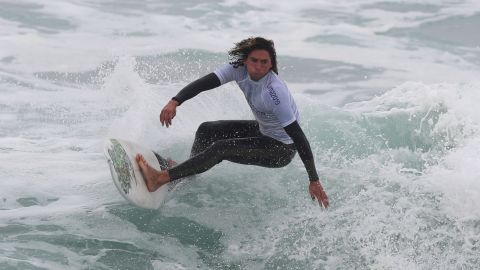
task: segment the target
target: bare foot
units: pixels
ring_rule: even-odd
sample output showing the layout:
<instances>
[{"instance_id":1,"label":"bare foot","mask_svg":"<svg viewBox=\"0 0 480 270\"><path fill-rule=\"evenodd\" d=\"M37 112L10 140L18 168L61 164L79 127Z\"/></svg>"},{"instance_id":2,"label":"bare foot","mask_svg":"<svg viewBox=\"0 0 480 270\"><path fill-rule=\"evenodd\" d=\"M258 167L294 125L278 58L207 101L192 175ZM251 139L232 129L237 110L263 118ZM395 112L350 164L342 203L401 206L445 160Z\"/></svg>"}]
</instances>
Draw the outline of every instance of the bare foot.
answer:
<instances>
[{"instance_id":1,"label":"bare foot","mask_svg":"<svg viewBox=\"0 0 480 270\"><path fill-rule=\"evenodd\" d=\"M178 163L173 160L169 158L167 158L167 164L169 168L176 166Z\"/></svg>"},{"instance_id":2,"label":"bare foot","mask_svg":"<svg viewBox=\"0 0 480 270\"><path fill-rule=\"evenodd\" d=\"M149 192L154 192L164 184L168 182L169 182L170 179L167 171L159 171L153 168L149 165L145 159L141 154L137 154L136 156L136 160L144 177L147 188Z\"/></svg>"}]
</instances>

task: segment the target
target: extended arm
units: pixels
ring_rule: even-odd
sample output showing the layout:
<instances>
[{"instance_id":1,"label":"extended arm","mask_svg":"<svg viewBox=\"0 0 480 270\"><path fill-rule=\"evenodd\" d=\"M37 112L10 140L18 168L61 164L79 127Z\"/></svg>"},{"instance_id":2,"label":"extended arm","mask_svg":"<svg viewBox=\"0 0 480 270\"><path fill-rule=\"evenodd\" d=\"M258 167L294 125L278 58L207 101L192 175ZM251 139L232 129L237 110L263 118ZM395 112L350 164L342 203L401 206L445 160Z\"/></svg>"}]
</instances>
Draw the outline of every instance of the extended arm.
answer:
<instances>
[{"instance_id":1,"label":"extended arm","mask_svg":"<svg viewBox=\"0 0 480 270\"><path fill-rule=\"evenodd\" d=\"M170 126L172 121L176 114L176 107L178 106L187 100L192 98L204 91L212 89L217 87L221 85L219 78L213 73L211 73L199 79L198 79L184 87L179 93L168 102L162 110L160 116L160 121L162 125Z\"/></svg>"},{"instance_id":2,"label":"extended arm","mask_svg":"<svg viewBox=\"0 0 480 270\"><path fill-rule=\"evenodd\" d=\"M198 79L184 87L176 96L171 99L177 101L180 105L187 100L192 98L204 91L212 89L217 87L221 85L219 78L214 73L210 73L210 74Z\"/></svg>"},{"instance_id":3,"label":"extended arm","mask_svg":"<svg viewBox=\"0 0 480 270\"><path fill-rule=\"evenodd\" d=\"M308 174L310 182L309 188L310 194L313 199L317 198L318 202L326 208L329 206L328 198L320 183L318 175L315 167L314 158L308 141L297 121L294 122L283 128L294 142L296 148L304 164Z\"/></svg>"}]
</instances>

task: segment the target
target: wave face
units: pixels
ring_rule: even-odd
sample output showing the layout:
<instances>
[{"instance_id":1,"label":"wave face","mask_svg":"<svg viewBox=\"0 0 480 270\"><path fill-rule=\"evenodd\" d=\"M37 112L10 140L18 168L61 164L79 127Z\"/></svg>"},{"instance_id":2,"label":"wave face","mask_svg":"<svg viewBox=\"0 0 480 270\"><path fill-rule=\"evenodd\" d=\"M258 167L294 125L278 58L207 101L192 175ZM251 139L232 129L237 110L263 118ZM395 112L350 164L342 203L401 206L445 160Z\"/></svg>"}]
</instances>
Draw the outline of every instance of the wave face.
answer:
<instances>
[{"instance_id":1,"label":"wave face","mask_svg":"<svg viewBox=\"0 0 480 270\"><path fill-rule=\"evenodd\" d=\"M0 5L0 269L476 269L480 263L480 172L480 84L478 77L480 58L478 31L480 4L467 0L443 4L436 1L337 1L299 0L295 4L259 1L121 1L54 0L44 4L30 1L3 1ZM180 106L172 128L161 127L157 116L165 103L189 82L228 62L226 51L241 39L258 35L274 39L279 57L279 73L291 90L301 115L301 124L314 152L317 168L332 205L326 212L309 199L307 175L299 157L285 168L269 169L224 162L194 179L159 211L140 210L124 201L112 183L102 148L108 136L132 140L181 162L188 156L196 128L201 122L222 119L253 119L239 88L232 83L204 93Z\"/></svg>"}]
</instances>

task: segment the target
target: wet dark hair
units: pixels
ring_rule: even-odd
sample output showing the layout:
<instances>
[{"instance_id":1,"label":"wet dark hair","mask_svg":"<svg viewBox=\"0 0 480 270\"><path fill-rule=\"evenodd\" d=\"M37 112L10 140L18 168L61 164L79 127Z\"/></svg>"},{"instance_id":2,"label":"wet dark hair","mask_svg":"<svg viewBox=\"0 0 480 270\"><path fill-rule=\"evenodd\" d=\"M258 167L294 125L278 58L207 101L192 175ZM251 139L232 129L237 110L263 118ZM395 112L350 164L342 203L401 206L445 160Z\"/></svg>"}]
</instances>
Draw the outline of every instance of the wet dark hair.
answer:
<instances>
[{"instance_id":1,"label":"wet dark hair","mask_svg":"<svg viewBox=\"0 0 480 270\"><path fill-rule=\"evenodd\" d=\"M244 62L252 51L260 49L261 50L266 50L269 54L271 59L272 65L271 71L272 69L277 75L278 73L276 54L273 41L260 37L251 37L234 44L236 45L228 52L230 60L230 64L237 68L244 65Z\"/></svg>"}]
</instances>

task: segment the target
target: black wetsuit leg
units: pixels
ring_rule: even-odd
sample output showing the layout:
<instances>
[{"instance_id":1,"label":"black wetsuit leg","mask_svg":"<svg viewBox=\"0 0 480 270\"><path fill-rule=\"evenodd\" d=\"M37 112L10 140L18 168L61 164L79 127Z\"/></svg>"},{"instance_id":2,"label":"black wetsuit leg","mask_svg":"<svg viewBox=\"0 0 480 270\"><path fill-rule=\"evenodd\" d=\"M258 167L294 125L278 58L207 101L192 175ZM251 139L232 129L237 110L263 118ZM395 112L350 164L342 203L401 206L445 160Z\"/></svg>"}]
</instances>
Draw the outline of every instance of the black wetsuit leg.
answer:
<instances>
[{"instance_id":1,"label":"black wetsuit leg","mask_svg":"<svg viewBox=\"0 0 480 270\"><path fill-rule=\"evenodd\" d=\"M262 136L259 130L259 126L257 121L251 120L221 120L217 121L211 121L202 123L197 130L195 136L194 142L191 151L190 157L194 156L205 150L206 148L210 146L216 141L224 139L255 137Z\"/></svg>"},{"instance_id":2,"label":"black wetsuit leg","mask_svg":"<svg viewBox=\"0 0 480 270\"><path fill-rule=\"evenodd\" d=\"M184 162L168 170L171 180L173 180L200 173L205 171L224 160L242 164L262 166L265 167L282 167L288 164L293 158L296 152L295 148L293 144L288 145L261 134L256 121L240 120L233 120L231 121L222 121L208 122L201 124L197 131L191 154L191 158Z\"/></svg>"}]
</instances>

